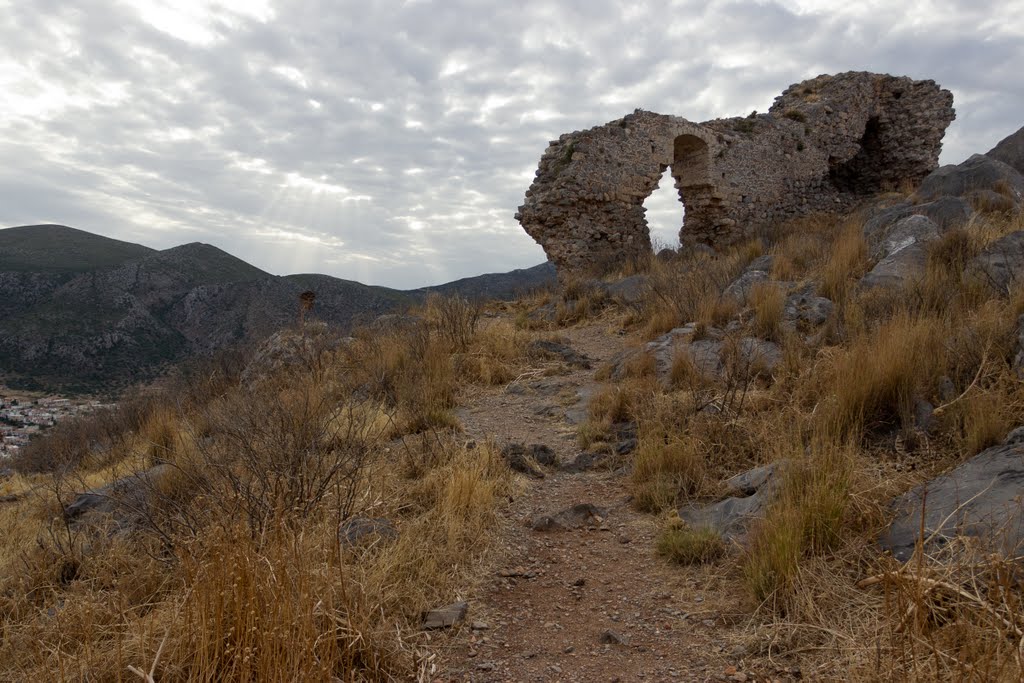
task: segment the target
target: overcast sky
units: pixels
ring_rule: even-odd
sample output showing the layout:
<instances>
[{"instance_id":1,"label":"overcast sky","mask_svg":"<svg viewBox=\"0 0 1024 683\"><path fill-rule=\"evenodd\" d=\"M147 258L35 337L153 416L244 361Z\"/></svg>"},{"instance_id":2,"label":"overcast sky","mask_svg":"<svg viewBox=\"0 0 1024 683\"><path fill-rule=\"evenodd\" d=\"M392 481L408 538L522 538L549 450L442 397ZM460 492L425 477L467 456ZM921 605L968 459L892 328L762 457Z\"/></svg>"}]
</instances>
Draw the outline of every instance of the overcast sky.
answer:
<instances>
[{"instance_id":1,"label":"overcast sky","mask_svg":"<svg viewBox=\"0 0 1024 683\"><path fill-rule=\"evenodd\" d=\"M954 92L957 118L948 131L941 161L952 164L989 147L1024 124L1024 0L984 1L813 0L651 1L318 0L289 2L273 0L0 0L0 227L50 221L159 248L195 241L212 243L272 273L320 272L374 284L407 288L538 264L545 255L513 219L544 147L561 133L605 123L639 107L697 121L764 110L787 85L823 73L866 70L933 79ZM682 214L666 186L648 201L656 238L669 242Z\"/></svg>"}]
</instances>

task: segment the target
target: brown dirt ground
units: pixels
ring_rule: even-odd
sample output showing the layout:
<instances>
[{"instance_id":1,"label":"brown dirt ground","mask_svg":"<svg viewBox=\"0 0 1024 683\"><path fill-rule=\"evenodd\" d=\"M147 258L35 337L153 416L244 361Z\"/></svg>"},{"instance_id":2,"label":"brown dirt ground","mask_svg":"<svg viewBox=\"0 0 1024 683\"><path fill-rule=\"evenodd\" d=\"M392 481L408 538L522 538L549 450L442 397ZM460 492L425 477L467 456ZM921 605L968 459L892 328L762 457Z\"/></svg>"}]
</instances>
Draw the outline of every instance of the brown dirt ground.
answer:
<instances>
[{"instance_id":1,"label":"brown dirt ground","mask_svg":"<svg viewBox=\"0 0 1024 683\"><path fill-rule=\"evenodd\" d=\"M619 681L790 680L789 671L782 663L745 662L743 642L749 632L749 606L742 605L734 583L721 567L680 568L659 557L654 547L660 519L634 510L629 503L628 475L621 471L569 474L548 467L544 480L521 478L519 492L503 511L502 536L481 584L468 598L472 607L464 627L432 638L435 653L433 681L505 682L510 681ZM626 343L608 320L581 325L561 332L572 346L593 359L593 369L540 378L535 375L519 382L526 390L504 387L478 389L465 400L460 416L469 439L547 444L563 462L579 453L575 440L576 428L565 419L565 407L585 405L576 394L595 388L594 371ZM572 531L536 532L524 525L534 515L556 512L575 504L590 502L610 512L599 526ZM610 630L622 636L623 643L602 643L602 634Z\"/></svg>"}]
</instances>

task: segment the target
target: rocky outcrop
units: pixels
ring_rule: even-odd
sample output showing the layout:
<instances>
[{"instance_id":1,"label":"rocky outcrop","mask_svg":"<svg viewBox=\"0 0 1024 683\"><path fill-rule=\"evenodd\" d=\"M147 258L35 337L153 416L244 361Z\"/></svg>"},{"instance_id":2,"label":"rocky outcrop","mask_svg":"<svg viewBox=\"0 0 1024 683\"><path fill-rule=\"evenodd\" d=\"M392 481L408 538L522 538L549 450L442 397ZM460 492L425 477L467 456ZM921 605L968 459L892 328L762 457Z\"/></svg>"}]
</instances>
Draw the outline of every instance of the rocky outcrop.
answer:
<instances>
[{"instance_id":1,"label":"rocky outcrop","mask_svg":"<svg viewBox=\"0 0 1024 683\"><path fill-rule=\"evenodd\" d=\"M1009 435L1003 444L987 449L951 471L913 489L893 502L896 519L880 540L881 547L892 552L894 558L905 561L910 558L918 542L927 542L926 551L931 551L957 536L973 537L987 549L1014 555L1019 554L1024 534L1024 429L1017 429ZM925 538L920 538L923 525Z\"/></svg>"},{"instance_id":2,"label":"rocky outcrop","mask_svg":"<svg viewBox=\"0 0 1024 683\"><path fill-rule=\"evenodd\" d=\"M986 156L995 159L1012 167L1022 174L1024 174L1024 127L1023 127L1000 141L993 149L986 153Z\"/></svg>"},{"instance_id":3,"label":"rocky outcrop","mask_svg":"<svg viewBox=\"0 0 1024 683\"><path fill-rule=\"evenodd\" d=\"M649 354L654 358L657 377L665 385L671 385L674 367L684 358L690 363L694 374L708 380L721 379L731 373L735 378L740 376L752 379L757 376L770 376L782 360L782 349L774 342L747 336L734 336L716 328L701 329L697 323L690 323L666 333L638 349L631 349L616 355L611 361L611 379L619 381L627 377L637 358L643 354Z\"/></svg>"},{"instance_id":4,"label":"rocky outcrop","mask_svg":"<svg viewBox=\"0 0 1024 683\"><path fill-rule=\"evenodd\" d=\"M764 516L768 507L775 499L779 486L777 463L755 468L737 475L726 481L726 485L735 495L726 498L706 506L687 506L677 511L679 517L692 528L710 530L726 539L737 539L745 535L751 522Z\"/></svg>"},{"instance_id":5,"label":"rocky outcrop","mask_svg":"<svg viewBox=\"0 0 1024 683\"><path fill-rule=\"evenodd\" d=\"M639 110L602 126L563 135L549 144L540 161L536 176L516 216L524 228L544 249L561 274L588 270L647 255L652 250L642 202L654 191L668 167L686 210L680 237L682 244L726 245L770 226L781 219L814 211L838 211L903 180L918 182L936 167L944 131L954 117L951 94L930 82L857 71L831 76L824 75L789 87L765 114L695 123L682 118Z\"/></svg>"},{"instance_id":6,"label":"rocky outcrop","mask_svg":"<svg viewBox=\"0 0 1024 683\"><path fill-rule=\"evenodd\" d=\"M929 174L922 182L916 194L918 198L928 202L942 197L960 197L975 201L986 198L989 193L1000 195L1015 205L1020 205L1024 196L1024 176L1014 168L998 160L985 155L975 154L961 164L944 166Z\"/></svg>"},{"instance_id":7,"label":"rocky outcrop","mask_svg":"<svg viewBox=\"0 0 1024 683\"><path fill-rule=\"evenodd\" d=\"M967 271L968 275L989 285L1001 293L1007 293L1014 287L1019 285L1024 277L1024 231L1017 231L1003 237L990 244L974 259L968 265Z\"/></svg>"}]
</instances>

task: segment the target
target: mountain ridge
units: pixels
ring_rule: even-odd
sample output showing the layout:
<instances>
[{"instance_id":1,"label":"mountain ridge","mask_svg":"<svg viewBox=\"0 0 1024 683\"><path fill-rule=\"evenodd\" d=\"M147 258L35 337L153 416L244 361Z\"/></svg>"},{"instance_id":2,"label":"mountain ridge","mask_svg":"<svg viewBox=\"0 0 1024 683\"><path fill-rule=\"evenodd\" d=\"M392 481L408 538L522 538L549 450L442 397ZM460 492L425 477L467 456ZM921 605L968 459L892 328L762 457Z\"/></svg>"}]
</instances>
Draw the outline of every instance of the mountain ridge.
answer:
<instances>
[{"instance_id":1,"label":"mountain ridge","mask_svg":"<svg viewBox=\"0 0 1024 683\"><path fill-rule=\"evenodd\" d=\"M299 294L310 289L317 294L313 317L342 328L419 303L432 292L475 298L505 298L554 280L554 269L547 264L500 274L483 275L414 290L397 290L314 273L277 276L260 269L211 244L193 242L162 250L112 239L64 226L45 224L0 229L0 379L22 387L84 391L115 387L155 376L174 363L245 341L257 340L296 320Z\"/></svg>"}]
</instances>

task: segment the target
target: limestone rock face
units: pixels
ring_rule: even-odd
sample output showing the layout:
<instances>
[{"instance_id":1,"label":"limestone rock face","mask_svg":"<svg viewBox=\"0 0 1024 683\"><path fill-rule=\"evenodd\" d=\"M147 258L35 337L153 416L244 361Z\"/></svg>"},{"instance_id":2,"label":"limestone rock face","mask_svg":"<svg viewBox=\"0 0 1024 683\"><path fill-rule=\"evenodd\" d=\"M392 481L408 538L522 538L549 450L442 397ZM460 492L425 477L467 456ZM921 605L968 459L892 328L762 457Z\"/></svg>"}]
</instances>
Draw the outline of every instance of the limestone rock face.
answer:
<instances>
[{"instance_id":1,"label":"limestone rock face","mask_svg":"<svg viewBox=\"0 0 1024 683\"><path fill-rule=\"evenodd\" d=\"M986 153L987 156L1002 162L1016 169L1019 173L1024 174L1024 126L1014 133L1008 136L998 143L993 149Z\"/></svg>"},{"instance_id":2,"label":"limestone rock face","mask_svg":"<svg viewBox=\"0 0 1024 683\"><path fill-rule=\"evenodd\" d=\"M1000 238L991 244L968 265L967 274L991 286L998 291L1005 293L1024 280L1024 231L1018 231Z\"/></svg>"},{"instance_id":3,"label":"limestone rock face","mask_svg":"<svg viewBox=\"0 0 1024 683\"><path fill-rule=\"evenodd\" d=\"M933 200L945 196L971 198L977 193L996 192L1002 195L1014 204L1020 204L1024 195L1024 176L1014 168L1000 161L981 154L975 154L961 164L944 166L936 170L925 178L917 192L918 196L925 200Z\"/></svg>"},{"instance_id":4,"label":"limestone rock face","mask_svg":"<svg viewBox=\"0 0 1024 683\"><path fill-rule=\"evenodd\" d=\"M786 218L810 212L847 210L860 199L906 179L918 182L936 167L944 131L954 117L951 94L932 82L857 71L832 76L824 75L789 87L765 114L695 123L679 117L640 110L601 126L562 135L543 154L534 180L516 216L526 231L541 244L561 275L606 267L649 254L651 245L642 201L654 191L668 167L686 212L680 235L684 247L728 245Z\"/></svg>"},{"instance_id":5,"label":"limestone rock face","mask_svg":"<svg viewBox=\"0 0 1024 683\"><path fill-rule=\"evenodd\" d=\"M938 545L957 535L973 536L997 552L1017 553L1024 537L1024 517L1022 513L1022 485L1024 481L1024 447L1020 442L1020 432L1015 429L1004 444L987 449L948 473L910 491L894 501L898 516L881 539L881 545L901 561L909 559L919 538L922 521L922 504L925 540L931 539L931 544Z\"/></svg>"}]
</instances>

